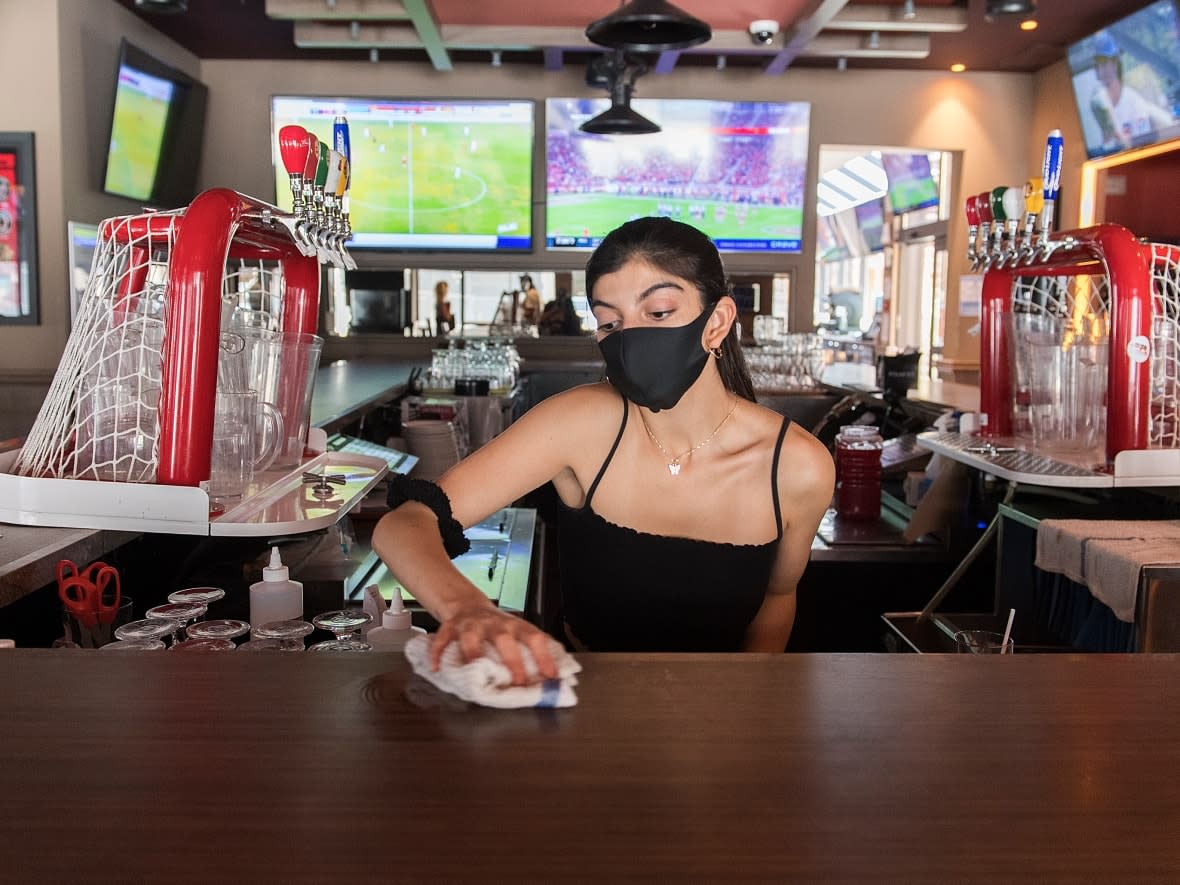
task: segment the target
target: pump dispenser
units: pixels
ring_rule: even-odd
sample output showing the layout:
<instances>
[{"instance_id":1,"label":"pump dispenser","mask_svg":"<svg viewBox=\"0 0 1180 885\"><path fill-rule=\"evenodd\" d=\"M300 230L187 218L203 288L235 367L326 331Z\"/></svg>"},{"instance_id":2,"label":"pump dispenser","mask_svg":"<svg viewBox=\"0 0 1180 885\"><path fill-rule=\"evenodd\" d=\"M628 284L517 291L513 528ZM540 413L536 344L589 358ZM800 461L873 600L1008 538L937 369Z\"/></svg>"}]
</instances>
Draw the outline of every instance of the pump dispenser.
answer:
<instances>
[{"instance_id":1,"label":"pump dispenser","mask_svg":"<svg viewBox=\"0 0 1180 885\"><path fill-rule=\"evenodd\" d=\"M407 641L415 635L426 632L423 628L412 626L412 613L405 608L399 589L395 589L388 609L382 613L381 625L370 630L365 639L374 651L402 651Z\"/></svg>"},{"instance_id":2,"label":"pump dispenser","mask_svg":"<svg viewBox=\"0 0 1180 885\"><path fill-rule=\"evenodd\" d=\"M273 621L303 619L303 583L289 580L289 568L282 563L278 547L272 547L269 565L263 569L263 580L252 584L250 588L250 623L255 628Z\"/></svg>"}]
</instances>

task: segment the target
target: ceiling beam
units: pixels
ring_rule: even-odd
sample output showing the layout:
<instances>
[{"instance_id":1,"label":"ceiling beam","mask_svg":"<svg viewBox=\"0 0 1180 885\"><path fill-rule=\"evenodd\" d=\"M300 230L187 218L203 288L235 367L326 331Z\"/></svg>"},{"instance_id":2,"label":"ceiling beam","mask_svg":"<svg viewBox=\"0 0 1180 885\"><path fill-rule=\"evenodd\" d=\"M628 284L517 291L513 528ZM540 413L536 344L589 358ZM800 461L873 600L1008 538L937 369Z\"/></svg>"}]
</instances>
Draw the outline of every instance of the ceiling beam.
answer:
<instances>
[{"instance_id":1,"label":"ceiling beam","mask_svg":"<svg viewBox=\"0 0 1180 885\"><path fill-rule=\"evenodd\" d=\"M806 49L808 45L824 28L828 27L833 18L848 4L849 0L822 0L812 15L794 28L785 36L783 48L778 52L765 69L765 74L781 74Z\"/></svg>"},{"instance_id":2,"label":"ceiling beam","mask_svg":"<svg viewBox=\"0 0 1180 885\"><path fill-rule=\"evenodd\" d=\"M563 50L555 47L548 47L543 50L544 66L545 70L553 72L562 70L563 64Z\"/></svg>"},{"instance_id":3,"label":"ceiling beam","mask_svg":"<svg viewBox=\"0 0 1180 885\"><path fill-rule=\"evenodd\" d=\"M297 20L294 25L294 44L301 48L367 50L371 48L387 49L424 48L419 32L410 23L394 24L365 24L356 29L355 36L347 24L322 24Z\"/></svg>"},{"instance_id":4,"label":"ceiling beam","mask_svg":"<svg viewBox=\"0 0 1180 885\"><path fill-rule=\"evenodd\" d=\"M268 17L276 19L307 20L330 20L337 19L362 21L371 20L408 20L410 16L402 0L333 0L265 0L265 12Z\"/></svg>"},{"instance_id":5,"label":"ceiling beam","mask_svg":"<svg viewBox=\"0 0 1180 885\"><path fill-rule=\"evenodd\" d=\"M866 58L921 59L930 56L931 39L925 35L881 35L877 46L870 46L868 40L865 36L854 34L820 35L811 41L803 55L813 58L818 57L827 57Z\"/></svg>"},{"instance_id":6,"label":"ceiling beam","mask_svg":"<svg viewBox=\"0 0 1180 885\"><path fill-rule=\"evenodd\" d=\"M437 71L451 71L453 66L445 47L429 0L404 0L404 5L410 20L419 34L423 47Z\"/></svg>"},{"instance_id":7,"label":"ceiling beam","mask_svg":"<svg viewBox=\"0 0 1180 885\"><path fill-rule=\"evenodd\" d=\"M661 74L669 74L674 70L680 55L680 51L672 50L660 52L654 69L654 73Z\"/></svg>"},{"instance_id":8,"label":"ceiling beam","mask_svg":"<svg viewBox=\"0 0 1180 885\"><path fill-rule=\"evenodd\" d=\"M968 10L964 7L938 7L916 6L914 18L904 19L902 6L850 4L836 14L826 26L833 30L852 30L917 33L958 32L966 30L968 23Z\"/></svg>"}]
</instances>

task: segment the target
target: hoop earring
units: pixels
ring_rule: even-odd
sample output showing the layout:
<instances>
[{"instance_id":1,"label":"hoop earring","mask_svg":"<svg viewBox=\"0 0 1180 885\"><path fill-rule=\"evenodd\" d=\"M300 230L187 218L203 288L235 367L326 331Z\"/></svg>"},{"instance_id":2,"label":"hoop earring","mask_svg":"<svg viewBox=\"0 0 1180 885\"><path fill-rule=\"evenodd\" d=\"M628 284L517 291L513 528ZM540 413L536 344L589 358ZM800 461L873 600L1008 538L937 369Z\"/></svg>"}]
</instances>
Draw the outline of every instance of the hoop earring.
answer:
<instances>
[{"instance_id":1,"label":"hoop earring","mask_svg":"<svg viewBox=\"0 0 1180 885\"><path fill-rule=\"evenodd\" d=\"M716 346L718 347L711 348L709 352L714 358L718 360L722 359L723 354L720 346Z\"/></svg>"}]
</instances>

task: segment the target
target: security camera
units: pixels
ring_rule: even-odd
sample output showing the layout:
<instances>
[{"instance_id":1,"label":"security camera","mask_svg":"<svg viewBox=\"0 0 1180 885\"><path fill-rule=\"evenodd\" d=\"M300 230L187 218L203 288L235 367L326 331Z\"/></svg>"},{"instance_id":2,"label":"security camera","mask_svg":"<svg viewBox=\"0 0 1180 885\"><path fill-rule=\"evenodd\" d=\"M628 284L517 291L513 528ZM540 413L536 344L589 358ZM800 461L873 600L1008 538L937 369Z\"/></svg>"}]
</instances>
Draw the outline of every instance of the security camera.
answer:
<instances>
[{"instance_id":1,"label":"security camera","mask_svg":"<svg viewBox=\"0 0 1180 885\"><path fill-rule=\"evenodd\" d=\"M760 46L767 46L771 44L779 30L778 22L774 20L754 20L749 25L748 29L753 43Z\"/></svg>"}]
</instances>

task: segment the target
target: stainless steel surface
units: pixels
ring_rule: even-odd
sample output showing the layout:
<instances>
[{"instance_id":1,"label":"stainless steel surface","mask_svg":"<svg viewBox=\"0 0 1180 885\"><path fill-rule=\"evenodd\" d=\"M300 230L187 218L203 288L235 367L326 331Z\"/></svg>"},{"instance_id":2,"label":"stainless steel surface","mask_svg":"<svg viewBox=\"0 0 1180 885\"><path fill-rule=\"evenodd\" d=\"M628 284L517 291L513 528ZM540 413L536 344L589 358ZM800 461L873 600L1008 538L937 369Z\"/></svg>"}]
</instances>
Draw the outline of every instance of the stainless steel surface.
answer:
<instances>
[{"instance_id":1,"label":"stainless steel surface","mask_svg":"<svg viewBox=\"0 0 1180 885\"><path fill-rule=\"evenodd\" d=\"M918 443L935 452L1006 480L1033 485L1058 485L1083 488L1110 488L1114 486L1114 477L1083 466L1018 448L1019 441L998 439L992 440L990 446L980 437L960 433L926 432L918 435Z\"/></svg>"}]
</instances>

